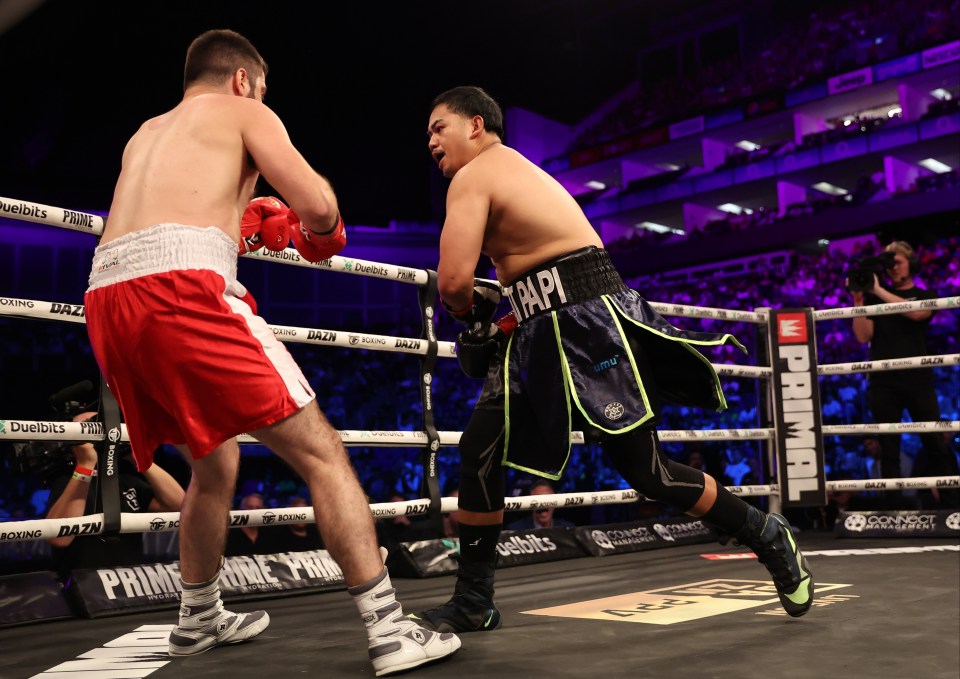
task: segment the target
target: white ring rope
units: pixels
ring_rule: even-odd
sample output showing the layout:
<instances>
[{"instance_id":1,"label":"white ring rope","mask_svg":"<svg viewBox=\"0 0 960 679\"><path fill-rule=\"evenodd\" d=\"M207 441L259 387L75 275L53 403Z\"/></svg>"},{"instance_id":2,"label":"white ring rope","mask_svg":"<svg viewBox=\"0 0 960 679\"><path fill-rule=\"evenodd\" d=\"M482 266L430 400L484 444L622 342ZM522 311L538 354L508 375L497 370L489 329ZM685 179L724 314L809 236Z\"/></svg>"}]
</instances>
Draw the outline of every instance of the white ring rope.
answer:
<instances>
[{"instance_id":1,"label":"white ring rope","mask_svg":"<svg viewBox=\"0 0 960 679\"><path fill-rule=\"evenodd\" d=\"M425 355L429 349L429 342L424 339L407 338L351 332L302 328L287 326L269 325L277 339L283 342L304 343L327 346L333 346L351 349L366 349L370 350ZM438 341L438 357L456 358L456 346L454 342Z\"/></svg>"},{"instance_id":2,"label":"white ring rope","mask_svg":"<svg viewBox=\"0 0 960 679\"><path fill-rule=\"evenodd\" d=\"M850 374L870 372L920 368L943 367L960 365L960 354L944 354L885 360L835 364L828 364L818 365L818 374L822 375L835 374Z\"/></svg>"},{"instance_id":3,"label":"white ring rope","mask_svg":"<svg viewBox=\"0 0 960 679\"><path fill-rule=\"evenodd\" d=\"M759 379L767 379L771 377L773 373L772 368L759 366L740 365L732 364L711 364L718 375L724 375L734 377L743 377Z\"/></svg>"},{"instance_id":4,"label":"white ring rope","mask_svg":"<svg viewBox=\"0 0 960 679\"><path fill-rule=\"evenodd\" d=\"M3 215L16 219L87 233L96 236L102 235L106 222L103 216L76 211L15 199L0 196L0 209Z\"/></svg>"},{"instance_id":5,"label":"white ring rope","mask_svg":"<svg viewBox=\"0 0 960 679\"><path fill-rule=\"evenodd\" d=\"M79 517L59 519L42 519L0 523L0 543L7 542L41 540L67 536L96 535L103 533L103 513ZM632 489L511 497L505 498L505 511L523 511L544 508L556 508L629 503L649 500ZM887 491L952 487L960 487L960 476L944 476L840 481L827 481L828 491L868 490ZM286 508L230 511L230 528L274 526L302 523L316 523L312 507L292 507ZM120 533L164 532L179 529L180 515L178 512L122 513ZM429 498L395 503L370 504L371 513L375 519L427 514L430 506ZM744 486L727 486L730 492L741 497L777 495L780 489L777 484ZM441 501L441 512L449 513L458 510L458 497L443 497Z\"/></svg>"},{"instance_id":6,"label":"white ring rope","mask_svg":"<svg viewBox=\"0 0 960 679\"><path fill-rule=\"evenodd\" d=\"M897 314L912 311L960 308L960 297L946 297L927 300L922 300L866 306L846 307L813 311L814 321L854 317Z\"/></svg>"},{"instance_id":7,"label":"white ring rope","mask_svg":"<svg viewBox=\"0 0 960 679\"><path fill-rule=\"evenodd\" d=\"M279 263L320 269L342 273L346 273L426 286L430 274L425 270L412 268L335 255L328 259L317 262L310 262L304 259L295 248L290 248L280 251L271 251L265 248L242 255L247 258L259 258Z\"/></svg>"},{"instance_id":8,"label":"white ring rope","mask_svg":"<svg viewBox=\"0 0 960 679\"><path fill-rule=\"evenodd\" d=\"M278 252L273 252L264 248L243 256L250 257L258 257L281 263L322 269L423 285L427 283L429 275L426 270L405 267L340 256L335 256L317 263L306 262L295 249L291 248ZM88 233L99 237L103 232L106 223L103 217L89 213L74 211L22 200L0 197L0 209L4 215L21 220Z\"/></svg>"},{"instance_id":9,"label":"white ring rope","mask_svg":"<svg viewBox=\"0 0 960 679\"><path fill-rule=\"evenodd\" d=\"M762 324L768 322L768 315L764 312L755 312L736 310L729 310L714 308L648 301L652 308L663 315L694 318L704 318Z\"/></svg>"},{"instance_id":10,"label":"white ring rope","mask_svg":"<svg viewBox=\"0 0 960 679\"><path fill-rule=\"evenodd\" d=\"M363 349L424 355L428 352L429 342L423 339L398 337L321 329L298 328L289 326L269 325L277 339L284 342L304 343L353 349ZM85 309L83 305L51 302L14 298L0 297L0 316L22 317L35 319L65 321L85 324ZM438 341L438 357L456 358L455 342Z\"/></svg>"},{"instance_id":11,"label":"white ring rope","mask_svg":"<svg viewBox=\"0 0 960 679\"><path fill-rule=\"evenodd\" d=\"M0 420L0 439L19 441L48 441L91 442L105 439L101 422L64 422L13 420ZM947 432L960 432L960 420L942 421L825 425L822 429L824 435L884 434ZM360 430L337 430L344 446L396 447L422 447L428 443L427 433L422 431ZM677 442L711 440L765 440L774 438L774 428L753 428L749 429L666 430L657 430L660 441ZM457 431L438 431L440 446L458 446L462 432ZM585 444L583 432L575 431L571 433L571 444ZM237 437L240 443L258 444L258 440L248 434L242 434ZM125 424L121 424L121 441L129 441Z\"/></svg>"}]
</instances>

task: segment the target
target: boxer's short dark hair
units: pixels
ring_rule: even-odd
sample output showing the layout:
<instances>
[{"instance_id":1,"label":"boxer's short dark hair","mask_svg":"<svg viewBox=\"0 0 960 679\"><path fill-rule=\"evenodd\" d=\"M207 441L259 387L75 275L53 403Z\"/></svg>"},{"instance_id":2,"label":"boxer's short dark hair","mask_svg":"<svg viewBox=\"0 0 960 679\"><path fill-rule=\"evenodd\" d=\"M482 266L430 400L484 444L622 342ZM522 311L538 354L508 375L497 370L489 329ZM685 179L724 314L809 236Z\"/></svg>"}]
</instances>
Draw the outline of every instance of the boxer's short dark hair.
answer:
<instances>
[{"instance_id":1,"label":"boxer's short dark hair","mask_svg":"<svg viewBox=\"0 0 960 679\"><path fill-rule=\"evenodd\" d=\"M482 88L474 86L458 86L438 95L433 101L431 109L441 105L446 105L452 112L469 117L478 116L483 118L486 130L497 135L502 141L504 137L503 115L499 104Z\"/></svg>"},{"instance_id":2,"label":"boxer's short dark hair","mask_svg":"<svg viewBox=\"0 0 960 679\"><path fill-rule=\"evenodd\" d=\"M187 51L184 72L184 91L194 82L205 82L218 83L231 76L239 68L245 68L254 79L259 75L266 76L268 69L266 62L248 39L236 32L228 29L214 29L206 32L194 39Z\"/></svg>"}]
</instances>

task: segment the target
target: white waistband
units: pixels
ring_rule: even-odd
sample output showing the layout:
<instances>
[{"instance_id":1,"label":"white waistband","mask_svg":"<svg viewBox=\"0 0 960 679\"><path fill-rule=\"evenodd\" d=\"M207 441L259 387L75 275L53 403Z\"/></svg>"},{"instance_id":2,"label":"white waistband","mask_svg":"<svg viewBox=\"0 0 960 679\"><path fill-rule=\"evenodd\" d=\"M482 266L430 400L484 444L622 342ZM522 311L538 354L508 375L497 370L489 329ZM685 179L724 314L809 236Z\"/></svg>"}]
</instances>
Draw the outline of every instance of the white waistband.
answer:
<instances>
[{"instance_id":1,"label":"white waistband","mask_svg":"<svg viewBox=\"0 0 960 679\"><path fill-rule=\"evenodd\" d=\"M89 290L153 274L177 270L202 269L215 271L228 280L236 278L237 262L237 245L227 234L217 227L202 227L170 223L162 223L127 234L96 248L89 280Z\"/></svg>"}]
</instances>

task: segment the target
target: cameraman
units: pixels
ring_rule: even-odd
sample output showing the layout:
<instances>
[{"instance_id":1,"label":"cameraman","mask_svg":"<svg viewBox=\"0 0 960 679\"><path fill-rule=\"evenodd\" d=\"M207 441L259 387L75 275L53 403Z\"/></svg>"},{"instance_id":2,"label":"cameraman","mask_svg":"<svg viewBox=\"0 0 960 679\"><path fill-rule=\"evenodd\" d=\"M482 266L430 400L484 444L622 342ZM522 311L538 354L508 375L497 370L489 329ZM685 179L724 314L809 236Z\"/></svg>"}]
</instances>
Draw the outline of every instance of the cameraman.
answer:
<instances>
[{"instance_id":1,"label":"cameraman","mask_svg":"<svg viewBox=\"0 0 960 679\"><path fill-rule=\"evenodd\" d=\"M914 422L941 420L933 373L928 369L869 372L868 381L869 404L875 422L900 422L905 408ZM854 335L862 343L870 343L870 361L876 361L929 355L926 334L932 315L931 310L917 310L902 313L867 317L854 317L853 322ZM858 306L932 299L936 298L935 292L915 287L913 277L919 270L919 262L912 247L904 241L894 241L884 249L884 270L891 283L890 287L881 286L876 274L872 274L872 286L867 289L851 289L854 305ZM947 449L940 432L919 435L929 462L929 472L955 476L958 472L956 457ZM900 438L889 435L880 436L880 470L883 478L901 478ZM945 507L956 504L956 492L941 494ZM895 508L901 498L900 493L886 493L890 508ZM848 290L852 287L848 278Z\"/></svg>"},{"instance_id":2,"label":"cameraman","mask_svg":"<svg viewBox=\"0 0 960 679\"><path fill-rule=\"evenodd\" d=\"M73 536L58 537L47 540L53 548L54 564L62 576L77 568L91 568L136 565L144 560L143 536L139 534L119 534L117 542L108 542L100 536L83 536L77 539ZM150 512L179 511L184 497L184 490L170 474L155 463L143 473L137 472L133 464L125 457L118 464L122 512ZM51 481L50 506L45 519L73 518L94 513L95 494L89 491L95 484L95 470L97 463L97 451L91 442L67 446L76 463L73 469L61 474ZM73 421L82 422L95 417L98 413L87 411L74 416Z\"/></svg>"}]
</instances>

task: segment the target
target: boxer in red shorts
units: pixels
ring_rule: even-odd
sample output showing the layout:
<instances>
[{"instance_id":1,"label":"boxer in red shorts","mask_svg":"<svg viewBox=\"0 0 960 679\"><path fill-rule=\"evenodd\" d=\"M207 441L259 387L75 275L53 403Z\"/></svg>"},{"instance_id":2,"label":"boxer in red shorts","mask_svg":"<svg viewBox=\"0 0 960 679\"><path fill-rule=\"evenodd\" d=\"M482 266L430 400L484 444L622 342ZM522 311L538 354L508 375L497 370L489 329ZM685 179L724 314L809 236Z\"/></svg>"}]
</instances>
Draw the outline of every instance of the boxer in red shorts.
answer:
<instances>
[{"instance_id":1,"label":"boxer in red shorts","mask_svg":"<svg viewBox=\"0 0 960 679\"><path fill-rule=\"evenodd\" d=\"M461 644L454 634L432 632L405 618L378 550L372 517L364 494L338 435L317 406L314 393L293 359L256 312L255 302L236 278L237 255L262 247L283 250L291 239L303 258L316 262L336 254L347 242L333 189L294 148L280 119L265 104L267 65L248 39L232 31L216 30L199 35L187 51L182 102L169 111L144 123L127 144L106 228L96 251L85 301L90 340L106 380L122 408L138 466L145 469L157 444L175 444L192 465L192 478L181 510L180 555L182 594L179 623L170 635L170 654L187 655L257 636L269 625L265 611L237 615L222 608L218 579L239 462L238 434L247 432L269 447L303 477L311 492L316 519L326 547L339 564L368 632L370 659L378 676L406 670L453 654ZM273 198L250 199L260 173L292 206Z\"/></svg>"}]
</instances>

